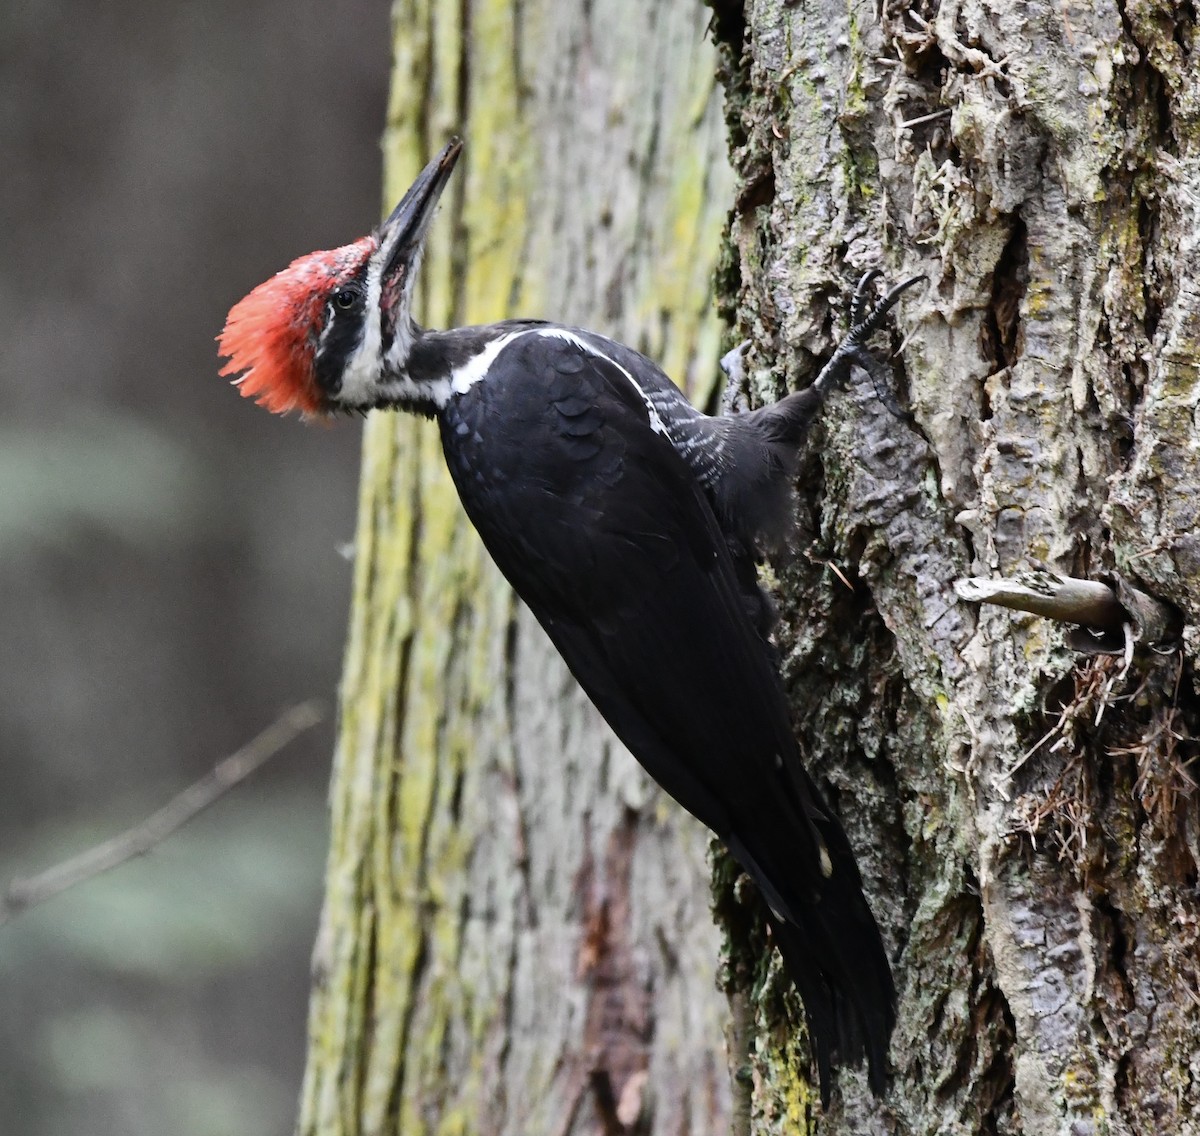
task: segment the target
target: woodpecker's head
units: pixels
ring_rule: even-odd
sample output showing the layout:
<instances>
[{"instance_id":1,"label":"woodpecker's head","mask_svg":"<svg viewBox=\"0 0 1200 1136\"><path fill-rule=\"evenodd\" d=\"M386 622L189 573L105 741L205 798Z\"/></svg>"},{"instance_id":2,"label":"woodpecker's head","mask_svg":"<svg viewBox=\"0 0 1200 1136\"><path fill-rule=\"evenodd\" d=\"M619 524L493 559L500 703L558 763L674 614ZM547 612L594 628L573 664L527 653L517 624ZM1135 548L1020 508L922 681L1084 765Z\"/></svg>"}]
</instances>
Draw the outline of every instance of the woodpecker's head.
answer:
<instances>
[{"instance_id":1,"label":"woodpecker's head","mask_svg":"<svg viewBox=\"0 0 1200 1136\"><path fill-rule=\"evenodd\" d=\"M413 283L436 206L463 146L456 137L428 164L387 220L372 234L344 247L303 256L254 290L232 308L218 341L220 354L228 359L220 374L241 376L234 380L243 394L276 413L298 410L307 416L358 410L420 400L404 369L417 329L411 315Z\"/></svg>"}]
</instances>

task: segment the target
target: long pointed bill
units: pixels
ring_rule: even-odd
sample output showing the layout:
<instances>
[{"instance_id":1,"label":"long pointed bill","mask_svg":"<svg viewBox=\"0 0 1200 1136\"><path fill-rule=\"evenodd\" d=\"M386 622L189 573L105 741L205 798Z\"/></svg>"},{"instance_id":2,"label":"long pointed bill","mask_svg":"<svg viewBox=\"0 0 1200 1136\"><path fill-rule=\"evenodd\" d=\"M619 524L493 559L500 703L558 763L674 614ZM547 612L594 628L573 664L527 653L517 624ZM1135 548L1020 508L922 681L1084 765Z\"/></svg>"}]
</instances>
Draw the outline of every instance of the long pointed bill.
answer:
<instances>
[{"instance_id":1,"label":"long pointed bill","mask_svg":"<svg viewBox=\"0 0 1200 1136\"><path fill-rule=\"evenodd\" d=\"M368 287L372 296L378 295L378 313L379 345L385 369L401 369L411 343L412 323L410 313L414 277L422 254L423 245L434 216L439 199L452 173L463 146L461 139L453 138L424 169L391 214L376 232L378 248L373 257Z\"/></svg>"},{"instance_id":2,"label":"long pointed bill","mask_svg":"<svg viewBox=\"0 0 1200 1136\"><path fill-rule=\"evenodd\" d=\"M378 229L379 258L383 266L382 277L385 282L392 278L401 268L409 266L418 255L435 213L437 204L464 146L460 138L452 138L435 158L429 162L388 218Z\"/></svg>"}]
</instances>

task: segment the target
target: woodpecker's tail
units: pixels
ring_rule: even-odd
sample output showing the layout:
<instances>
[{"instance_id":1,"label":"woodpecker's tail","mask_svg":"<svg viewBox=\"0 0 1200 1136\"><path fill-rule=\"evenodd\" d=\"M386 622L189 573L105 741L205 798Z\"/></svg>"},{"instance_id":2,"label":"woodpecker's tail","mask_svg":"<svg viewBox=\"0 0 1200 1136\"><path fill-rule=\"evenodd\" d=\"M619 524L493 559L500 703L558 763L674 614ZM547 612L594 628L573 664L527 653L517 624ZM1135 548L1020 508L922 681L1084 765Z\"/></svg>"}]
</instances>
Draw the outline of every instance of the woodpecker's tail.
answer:
<instances>
[{"instance_id":1,"label":"woodpecker's tail","mask_svg":"<svg viewBox=\"0 0 1200 1136\"><path fill-rule=\"evenodd\" d=\"M770 917L770 923L786 969L803 1002L813 1057L816 1064L823 1107L829 1105L834 1065L857 1065L866 1057L870 1087L876 1096L881 1096L886 1089L886 1055L895 1019L895 995L890 968L873 927L870 933L855 940L831 943L819 941L827 937L821 932L811 935L811 928ZM828 949L841 952L842 959L831 968Z\"/></svg>"},{"instance_id":2,"label":"woodpecker's tail","mask_svg":"<svg viewBox=\"0 0 1200 1136\"><path fill-rule=\"evenodd\" d=\"M877 924L864 895L861 878L848 839L835 817L829 812L806 774L802 774L817 810L809 814L816 852L797 857L795 830L790 835L790 872L781 873L777 842L757 840L730 840L731 850L759 885L771 911L770 923L786 969L804 1004L813 1056L817 1066L822 1104L828 1106L834 1065L855 1065L867 1057L869 1085L877 1096L885 1091L887 1050L895 1020L895 990L889 961Z\"/></svg>"}]
</instances>

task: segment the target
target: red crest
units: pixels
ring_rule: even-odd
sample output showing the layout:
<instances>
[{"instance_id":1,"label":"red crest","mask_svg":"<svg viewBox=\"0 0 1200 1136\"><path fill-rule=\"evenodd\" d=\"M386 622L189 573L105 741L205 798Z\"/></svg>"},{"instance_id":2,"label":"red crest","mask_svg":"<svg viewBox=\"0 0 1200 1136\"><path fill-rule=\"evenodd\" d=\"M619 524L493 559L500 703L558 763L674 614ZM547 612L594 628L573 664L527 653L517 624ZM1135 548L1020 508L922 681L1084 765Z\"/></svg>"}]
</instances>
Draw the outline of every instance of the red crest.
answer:
<instances>
[{"instance_id":1,"label":"red crest","mask_svg":"<svg viewBox=\"0 0 1200 1136\"><path fill-rule=\"evenodd\" d=\"M315 380L314 361L325 303L333 289L354 275L378 245L374 237L366 237L354 243L332 250L315 252L301 257L249 293L231 309L218 339L220 356L229 358L219 374L241 376L233 381L244 397L252 397L265 408L278 414L297 409L307 416L322 412L325 403Z\"/></svg>"}]
</instances>

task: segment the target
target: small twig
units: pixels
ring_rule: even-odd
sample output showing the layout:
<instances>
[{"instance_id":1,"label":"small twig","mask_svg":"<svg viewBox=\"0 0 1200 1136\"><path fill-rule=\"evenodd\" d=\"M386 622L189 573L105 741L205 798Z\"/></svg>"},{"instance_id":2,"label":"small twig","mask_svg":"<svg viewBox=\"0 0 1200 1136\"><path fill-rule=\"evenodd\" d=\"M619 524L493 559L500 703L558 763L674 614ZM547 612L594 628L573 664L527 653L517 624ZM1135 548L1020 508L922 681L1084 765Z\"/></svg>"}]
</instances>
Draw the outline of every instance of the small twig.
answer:
<instances>
[{"instance_id":1,"label":"small twig","mask_svg":"<svg viewBox=\"0 0 1200 1136\"><path fill-rule=\"evenodd\" d=\"M948 117L952 114L952 108L948 108L929 113L910 120L903 120L900 124L901 128L907 129L933 121Z\"/></svg>"},{"instance_id":2,"label":"small twig","mask_svg":"<svg viewBox=\"0 0 1200 1136\"><path fill-rule=\"evenodd\" d=\"M252 740L139 824L35 876L13 879L0 900L0 924L80 883L87 881L151 850L219 799L288 745L296 736L320 722L325 714L315 699L292 707Z\"/></svg>"},{"instance_id":3,"label":"small twig","mask_svg":"<svg viewBox=\"0 0 1200 1136\"><path fill-rule=\"evenodd\" d=\"M854 587L846 576L832 560L824 561L826 566L834 573L841 582L850 592L854 592Z\"/></svg>"}]
</instances>

